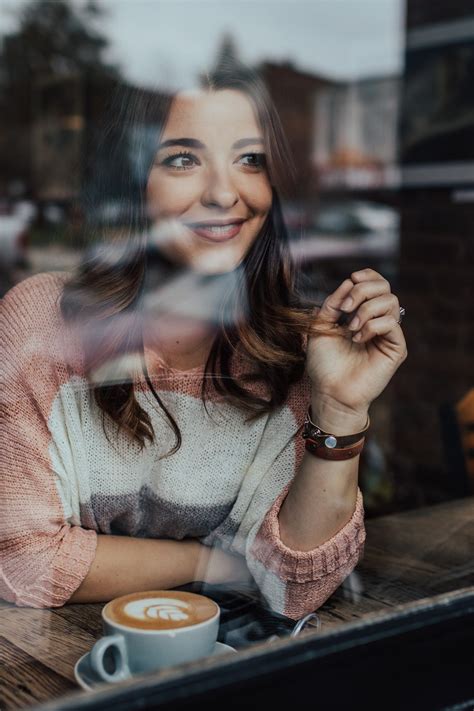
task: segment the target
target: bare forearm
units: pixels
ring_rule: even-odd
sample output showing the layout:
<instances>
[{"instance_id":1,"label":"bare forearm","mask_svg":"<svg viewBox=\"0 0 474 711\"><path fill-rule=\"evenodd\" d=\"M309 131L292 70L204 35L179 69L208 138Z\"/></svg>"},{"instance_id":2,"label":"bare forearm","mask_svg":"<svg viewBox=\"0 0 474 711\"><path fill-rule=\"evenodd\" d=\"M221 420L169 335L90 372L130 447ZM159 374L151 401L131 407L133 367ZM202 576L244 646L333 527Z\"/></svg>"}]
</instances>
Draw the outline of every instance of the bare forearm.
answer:
<instances>
[{"instance_id":1,"label":"bare forearm","mask_svg":"<svg viewBox=\"0 0 474 711\"><path fill-rule=\"evenodd\" d=\"M250 575L243 557L223 551L217 546L210 548L193 539L180 541L135 538L123 536L99 535L95 557L87 576L68 601L74 603L102 602L110 600L118 596L138 591L157 589L168 589L196 581L218 584L234 582L249 582Z\"/></svg>"},{"instance_id":2,"label":"bare forearm","mask_svg":"<svg viewBox=\"0 0 474 711\"><path fill-rule=\"evenodd\" d=\"M202 546L196 541L174 541L136 538L121 536L99 535L95 558L86 577L68 602L82 603L107 601L121 595L149 589L167 589L185 584L194 580L196 567Z\"/></svg>"},{"instance_id":3,"label":"bare forearm","mask_svg":"<svg viewBox=\"0 0 474 711\"><path fill-rule=\"evenodd\" d=\"M357 493L359 457L341 461L328 461L314 456L306 452L279 513L280 536L283 543L293 550L305 551L312 550L331 538L350 520L355 508ZM335 408L333 404L325 403L323 399L314 396L312 406L312 419L325 430L341 435L349 434L362 430L366 424L367 413L354 413Z\"/></svg>"}]
</instances>

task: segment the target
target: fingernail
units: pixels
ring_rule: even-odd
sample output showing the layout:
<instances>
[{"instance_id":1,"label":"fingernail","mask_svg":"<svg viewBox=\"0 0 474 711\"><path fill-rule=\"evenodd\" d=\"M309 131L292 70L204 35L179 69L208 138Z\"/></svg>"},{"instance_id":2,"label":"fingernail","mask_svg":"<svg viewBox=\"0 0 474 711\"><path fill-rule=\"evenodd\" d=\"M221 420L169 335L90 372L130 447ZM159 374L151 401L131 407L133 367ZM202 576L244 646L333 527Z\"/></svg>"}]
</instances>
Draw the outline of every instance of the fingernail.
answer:
<instances>
[{"instance_id":1,"label":"fingernail","mask_svg":"<svg viewBox=\"0 0 474 711\"><path fill-rule=\"evenodd\" d=\"M362 336L360 332L359 332L355 334L352 339L354 341L360 341Z\"/></svg>"},{"instance_id":2,"label":"fingernail","mask_svg":"<svg viewBox=\"0 0 474 711\"><path fill-rule=\"evenodd\" d=\"M357 317L355 317L349 324L349 329L354 331L357 330L360 324L360 319Z\"/></svg>"},{"instance_id":3,"label":"fingernail","mask_svg":"<svg viewBox=\"0 0 474 711\"><path fill-rule=\"evenodd\" d=\"M350 297L344 300L341 306L341 309L345 311L349 311L353 303L353 299Z\"/></svg>"}]
</instances>

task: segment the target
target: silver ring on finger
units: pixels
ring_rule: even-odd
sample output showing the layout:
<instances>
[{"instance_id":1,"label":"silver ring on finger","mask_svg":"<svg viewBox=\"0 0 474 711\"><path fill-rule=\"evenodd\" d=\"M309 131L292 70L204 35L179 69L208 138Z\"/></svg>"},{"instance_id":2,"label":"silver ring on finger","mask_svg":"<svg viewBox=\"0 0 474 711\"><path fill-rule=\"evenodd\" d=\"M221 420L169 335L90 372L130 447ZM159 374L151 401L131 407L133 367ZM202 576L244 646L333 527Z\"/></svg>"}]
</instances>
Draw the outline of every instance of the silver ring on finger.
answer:
<instances>
[{"instance_id":1,"label":"silver ring on finger","mask_svg":"<svg viewBox=\"0 0 474 711\"><path fill-rule=\"evenodd\" d=\"M406 311L404 307L400 307L399 310L399 318L397 322L397 324L401 324L404 317L406 313Z\"/></svg>"}]
</instances>

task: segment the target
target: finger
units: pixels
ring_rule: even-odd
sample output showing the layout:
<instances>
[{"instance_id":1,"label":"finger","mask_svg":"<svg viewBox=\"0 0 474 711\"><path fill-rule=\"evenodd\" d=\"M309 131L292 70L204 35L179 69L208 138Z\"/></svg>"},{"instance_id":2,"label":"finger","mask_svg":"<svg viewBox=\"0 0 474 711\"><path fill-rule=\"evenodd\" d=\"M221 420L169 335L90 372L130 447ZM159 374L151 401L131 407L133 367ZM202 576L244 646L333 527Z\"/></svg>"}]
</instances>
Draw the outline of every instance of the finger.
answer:
<instances>
[{"instance_id":1,"label":"finger","mask_svg":"<svg viewBox=\"0 0 474 711\"><path fill-rule=\"evenodd\" d=\"M378 272L370 268L364 268L366 269L356 271L351 274L351 280L355 283L359 283L365 281L382 280L386 279Z\"/></svg>"},{"instance_id":2,"label":"finger","mask_svg":"<svg viewBox=\"0 0 474 711\"><path fill-rule=\"evenodd\" d=\"M343 302L347 297L354 285L350 279L345 279L336 290L325 299L318 314L318 318L326 322L336 324L341 315L341 306Z\"/></svg>"},{"instance_id":3,"label":"finger","mask_svg":"<svg viewBox=\"0 0 474 711\"><path fill-rule=\"evenodd\" d=\"M399 313L399 305L398 298L392 294L383 294L385 295L373 298L361 304L357 309L352 319L348 324L348 328L353 331L358 331L371 319L387 315L393 317L398 321Z\"/></svg>"},{"instance_id":4,"label":"finger","mask_svg":"<svg viewBox=\"0 0 474 711\"><path fill-rule=\"evenodd\" d=\"M397 350L404 350L406 346L402 330L395 319L391 316L386 315L378 318L369 320L362 329L355 334L352 339L355 342L361 344L366 343L377 337L384 337L391 345L395 346Z\"/></svg>"},{"instance_id":5,"label":"finger","mask_svg":"<svg viewBox=\"0 0 474 711\"><path fill-rule=\"evenodd\" d=\"M390 293L390 285L388 281L382 278L380 279L362 282L354 285L341 305L342 310L345 312L351 312L356 310L363 302L375 297Z\"/></svg>"}]
</instances>

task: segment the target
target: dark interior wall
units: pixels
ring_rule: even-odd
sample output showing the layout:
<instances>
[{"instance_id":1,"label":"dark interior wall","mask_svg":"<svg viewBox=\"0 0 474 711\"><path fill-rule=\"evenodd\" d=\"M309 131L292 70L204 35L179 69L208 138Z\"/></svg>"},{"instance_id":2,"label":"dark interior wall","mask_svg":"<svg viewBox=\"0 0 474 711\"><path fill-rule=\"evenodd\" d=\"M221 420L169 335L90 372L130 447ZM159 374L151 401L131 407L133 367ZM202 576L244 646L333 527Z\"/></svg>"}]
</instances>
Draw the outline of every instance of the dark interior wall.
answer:
<instances>
[{"instance_id":1,"label":"dark interior wall","mask_svg":"<svg viewBox=\"0 0 474 711\"><path fill-rule=\"evenodd\" d=\"M405 190L402 201L400 272L400 300L407 310L404 326L409 355L401 375L395 382L395 418L397 447L400 456L410 469L414 487L420 490L420 499L427 502L459 494L462 484L446 459L441 417L443 404L458 401L474 384L474 203L454 203L452 190Z\"/></svg>"},{"instance_id":2,"label":"dark interior wall","mask_svg":"<svg viewBox=\"0 0 474 711\"><path fill-rule=\"evenodd\" d=\"M404 325L409 354L401 373L394 383L394 423L399 461L398 474L401 480L408 480L419 503L427 503L458 495L462 492L464 475L448 456L444 438L442 413L445 403L456 403L474 384L474 168L472 178L463 184L444 184L406 188L401 191L401 230L399 295L401 304L408 310ZM409 42L411 32L430 25L454 22L468 17L474 22L474 4L469 0L407 0L407 38ZM429 154L424 160L435 163L442 158L436 154L438 143L434 142ZM449 133L443 138L443 151L449 144ZM441 40L438 49L441 56L445 46ZM451 106L454 112L462 113L461 107Z\"/></svg>"},{"instance_id":3,"label":"dark interior wall","mask_svg":"<svg viewBox=\"0 0 474 711\"><path fill-rule=\"evenodd\" d=\"M408 30L417 28L426 25L444 22L452 22L472 15L473 11L473 5L472 0L407 0L406 9L406 24Z\"/></svg>"}]
</instances>

